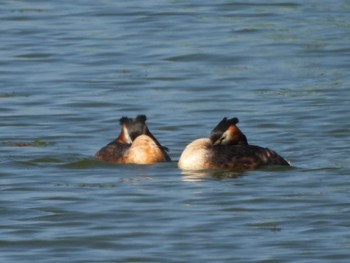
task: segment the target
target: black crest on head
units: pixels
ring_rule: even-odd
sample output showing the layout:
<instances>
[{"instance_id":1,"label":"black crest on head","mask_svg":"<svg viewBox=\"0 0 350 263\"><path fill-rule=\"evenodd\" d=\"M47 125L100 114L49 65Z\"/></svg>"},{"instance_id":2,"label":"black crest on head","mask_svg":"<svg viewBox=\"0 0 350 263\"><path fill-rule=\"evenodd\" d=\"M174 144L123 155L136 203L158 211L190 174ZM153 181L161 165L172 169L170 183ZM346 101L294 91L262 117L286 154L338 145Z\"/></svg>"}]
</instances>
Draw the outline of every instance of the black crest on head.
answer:
<instances>
[{"instance_id":1,"label":"black crest on head","mask_svg":"<svg viewBox=\"0 0 350 263\"><path fill-rule=\"evenodd\" d=\"M119 122L121 125L125 123L129 120L130 120L130 119L124 116L121 118L120 118Z\"/></svg>"},{"instance_id":2,"label":"black crest on head","mask_svg":"<svg viewBox=\"0 0 350 263\"><path fill-rule=\"evenodd\" d=\"M228 119L225 117L226 118L222 118L224 119L218 123L218 124L213 130L217 129L219 130L226 131L230 125L236 125L239 121L239 119L235 117L230 119Z\"/></svg>"},{"instance_id":3,"label":"black crest on head","mask_svg":"<svg viewBox=\"0 0 350 263\"><path fill-rule=\"evenodd\" d=\"M210 135L210 139L212 143L216 142L223 134L229 127L231 125L236 125L239 121L239 119L235 117L230 119L227 119L226 117L224 118L223 118L211 132Z\"/></svg>"},{"instance_id":4,"label":"black crest on head","mask_svg":"<svg viewBox=\"0 0 350 263\"><path fill-rule=\"evenodd\" d=\"M141 122L145 123L145 122L147 119L146 115L138 115L136 118L136 120Z\"/></svg>"},{"instance_id":5,"label":"black crest on head","mask_svg":"<svg viewBox=\"0 0 350 263\"><path fill-rule=\"evenodd\" d=\"M145 122L147 118L145 115L139 115L134 119L126 117L122 117L120 120L120 124L125 126L129 135L131 139L132 140L136 139L139 136L143 134L147 134L147 127Z\"/></svg>"}]
</instances>

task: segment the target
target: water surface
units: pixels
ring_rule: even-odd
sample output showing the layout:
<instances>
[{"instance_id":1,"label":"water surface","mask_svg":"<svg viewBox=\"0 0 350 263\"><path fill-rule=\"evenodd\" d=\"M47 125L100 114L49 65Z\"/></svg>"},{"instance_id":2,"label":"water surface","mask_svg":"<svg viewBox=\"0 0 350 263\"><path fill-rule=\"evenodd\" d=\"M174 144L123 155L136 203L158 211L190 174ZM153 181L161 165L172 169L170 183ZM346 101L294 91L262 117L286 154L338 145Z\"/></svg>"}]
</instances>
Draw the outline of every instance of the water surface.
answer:
<instances>
[{"instance_id":1,"label":"water surface","mask_svg":"<svg viewBox=\"0 0 350 263\"><path fill-rule=\"evenodd\" d=\"M105 1L6 1L0 4L0 86L0 185L1 189L0 258L1 262L301 262L347 262L350 258L350 187L349 114L350 24L348 17L350 5L347 1L271 1L267 4L256 1L149 1ZM278 152L293 164L293 169L266 169L241 173L224 171L183 172L175 165L185 145L194 139L207 136L212 128L225 116L239 118L241 128L252 144L268 147ZM173 162L144 166L107 164L93 160L95 152L117 136L119 130L118 119L122 116L134 117L138 114L147 114L149 127L160 142L169 148Z\"/></svg>"}]
</instances>

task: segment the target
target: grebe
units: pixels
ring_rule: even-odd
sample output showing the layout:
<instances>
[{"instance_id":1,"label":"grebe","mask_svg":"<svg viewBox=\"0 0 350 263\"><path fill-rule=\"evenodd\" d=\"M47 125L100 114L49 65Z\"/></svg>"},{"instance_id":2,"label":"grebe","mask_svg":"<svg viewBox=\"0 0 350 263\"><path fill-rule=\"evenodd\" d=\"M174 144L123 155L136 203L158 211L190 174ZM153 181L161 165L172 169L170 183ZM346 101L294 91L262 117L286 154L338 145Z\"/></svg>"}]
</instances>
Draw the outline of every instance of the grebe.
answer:
<instances>
[{"instance_id":1,"label":"grebe","mask_svg":"<svg viewBox=\"0 0 350 263\"><path fill-rule=\"evenodd\" d=\"M149 130L145 122L147 118L145 115L139 115L134 119L123 117L120 119L121 131L118 137L98 151L95 156L97 160L103 160L108 162L130 164L150 164L160 162L166 162L171 160L169 156L166 152L167 148L162 146Z\"/></svg>"},{"instance_id":2,"label":"grebe","mask_svg":"<svg viewBox=\"0 0 350 263\"><path fill-rule=\"evenodd\" d=\"M209 138L203 138L195 140L186 146L180 157L178 164L179 168L187 170L217 169L234 170L242 170L255 169L264 166L276 165L283 166L289 166L289 163L275 152L267 148L251 145L249 145L246 137L235 124L239 123L237 118L228 119L224 118L212 131Z\"/></svg>"}]
</instances>

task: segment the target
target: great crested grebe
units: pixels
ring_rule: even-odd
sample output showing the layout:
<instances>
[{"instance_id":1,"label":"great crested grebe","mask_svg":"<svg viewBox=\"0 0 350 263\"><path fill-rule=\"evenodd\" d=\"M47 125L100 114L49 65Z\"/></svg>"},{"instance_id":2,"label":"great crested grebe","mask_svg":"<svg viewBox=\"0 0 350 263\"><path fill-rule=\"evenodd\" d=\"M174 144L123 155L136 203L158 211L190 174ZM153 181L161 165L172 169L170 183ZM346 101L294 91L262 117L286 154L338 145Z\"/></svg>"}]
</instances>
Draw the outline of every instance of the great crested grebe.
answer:
<instances>
[{"instance_id":1,"label":"great crested grebe","mask_svg":"<svg viewBox=\"0 0 350 263\"><path fill-rule=\"evenodd\" d=\"M246 137L235 124L239 123L237 118L228 119L224 118L212 131L209 138L203 138L195 140L186 146L180 157L178 164L179 168L187 170L217 169L238 170L242 170L255 169L264 166L278 165L279 166L289 166L289 163L275 152L267 148L251 145L249 145Z\"/></svg>"},{"instance_id":2,"label":"great crested grebe","mask_svg":"<svg viewBox=\"0 0 350 263\"><path fill-rule=\"evenodd\" d=\"M97 160L103 160L108 162L130 164L148 164L171 161L170 157L166 152L167 148L162 146L149 130L145 122L147 118L145 115L139 115L134 119L123 117L120 119L121 131L118 137L98 151L95 156Z\"/></svg>"}]
</instances>

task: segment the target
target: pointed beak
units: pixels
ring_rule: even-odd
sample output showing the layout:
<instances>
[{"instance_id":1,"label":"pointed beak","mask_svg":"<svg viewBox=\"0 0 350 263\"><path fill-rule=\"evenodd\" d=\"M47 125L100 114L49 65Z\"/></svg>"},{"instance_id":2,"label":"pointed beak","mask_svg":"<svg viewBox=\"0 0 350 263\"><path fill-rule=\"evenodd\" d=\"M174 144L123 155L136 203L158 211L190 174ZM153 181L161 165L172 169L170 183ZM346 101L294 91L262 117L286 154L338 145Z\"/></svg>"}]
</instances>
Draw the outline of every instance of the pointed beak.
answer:
<instances>
[{"instance_id":1,"label":"pointed beak","mask_svg":"<svg viewBox=\"0 0 350 263\"><path fill-rule=\"evenodd\" d=\"M220 140L218 140L214 142L213 145L219 145L220 144Z\"/></svg>"},{"instance_id":2,"label":"pointed beak","mask_svg":"<svg viewBox=\"0 0 350 263\"><path fill-rule=\"evenodd\" d=\"M218 138L218 136L214 134L211 136L210 135L210 140L213 145L217 145L220 144L220 138Z\"/></svg>"},{"instance_id":3,"label":"pointed beak","mask_svg":"<svg viewBox=\"0 0 350 263\"><path fill-rule=\"evenodd\" d=\"M219 145L221 141L220 140L220 139L217 140L213 142L212 140L212 144L215 145Z\"/></svg>"}]
</instances>

